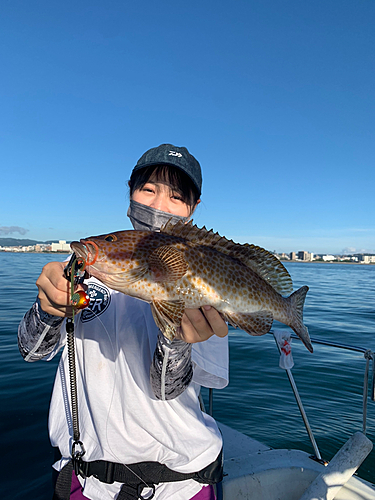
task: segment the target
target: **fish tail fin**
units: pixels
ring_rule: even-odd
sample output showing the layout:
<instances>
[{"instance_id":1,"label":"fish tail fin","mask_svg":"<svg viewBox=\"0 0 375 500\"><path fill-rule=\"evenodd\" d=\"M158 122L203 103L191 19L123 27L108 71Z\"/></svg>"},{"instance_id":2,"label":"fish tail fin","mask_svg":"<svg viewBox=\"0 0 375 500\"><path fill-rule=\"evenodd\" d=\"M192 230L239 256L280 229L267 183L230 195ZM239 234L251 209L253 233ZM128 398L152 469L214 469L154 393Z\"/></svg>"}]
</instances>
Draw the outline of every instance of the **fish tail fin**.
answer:
<instances>
[{"instance_id":1,"label":"fish tail fin","mask_svg":"<svg viewBox=\"0 0 375 500\"><path fill-rule=\"evenodd\" d=\"M303 323L303 309L305 300L309 287L307 286L303 286L297 290L289 296L288 300L291 308L293 320L290 326L299 337L310 352L313 352L313 348L311 342L309 334L308 329Z\"/></svg>"}]
</instances>

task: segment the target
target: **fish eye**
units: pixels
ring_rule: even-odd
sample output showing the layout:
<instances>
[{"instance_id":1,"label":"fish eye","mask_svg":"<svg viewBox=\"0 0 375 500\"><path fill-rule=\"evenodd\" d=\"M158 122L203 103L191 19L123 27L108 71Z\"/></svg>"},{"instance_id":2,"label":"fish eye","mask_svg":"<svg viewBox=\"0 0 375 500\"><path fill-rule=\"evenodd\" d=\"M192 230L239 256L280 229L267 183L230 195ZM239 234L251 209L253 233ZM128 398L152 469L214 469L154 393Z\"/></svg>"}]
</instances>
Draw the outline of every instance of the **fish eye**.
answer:
<instances>
[{"instance_id":1,"label":"fish eye","mask_svg":"<svg viewBox=\"0 0 375 500\"><path fill-rule=\"evenodd\" d=\"M117 240L117 237L113 234L111 234L109 235L104 238L106 240L104 241L113 242Z\"/></svg>"}]
</instances>

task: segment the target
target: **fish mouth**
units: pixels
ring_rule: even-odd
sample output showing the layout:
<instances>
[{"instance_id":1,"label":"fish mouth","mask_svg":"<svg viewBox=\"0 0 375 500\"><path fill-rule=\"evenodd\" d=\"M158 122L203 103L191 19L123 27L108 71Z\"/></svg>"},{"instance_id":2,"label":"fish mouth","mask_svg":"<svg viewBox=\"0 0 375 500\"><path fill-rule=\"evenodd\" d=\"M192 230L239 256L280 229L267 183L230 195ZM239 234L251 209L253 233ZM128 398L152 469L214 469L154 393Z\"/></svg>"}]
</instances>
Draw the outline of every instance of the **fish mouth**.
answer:
<instances>
[{"instance_id":1,"label":"fish mouth","mask_svg":"<svg viewBox=\"0 0 375 500\"><path fill-rule=\"evenodd\" d=\"M97 260L98 258L99 250L98 246L94 241L90 240L80 240L81 244L85 246L87 250L86 265L87 266L93 265Z\"/></svg>"},{"instance_id":2,"label":"fish mouth","mask_svg":"<svg viewBox=\"0 0 375 500\"><path fill-rule=\"evenodd\" d=\"M108 275L112 274L109 269L105 261L105 254L99 250L98 244L92 240L88 239L82 239L79 241L73 241L70 246L73 251L76 255L78 259L82 259L84 263L82 270L87 270L88 274L95 277L101 281L105 282Z\"/></svg>"},{"instance_id":3,"label":"fish mouth","mask_svg":"<svg viewBox=\"0 0 375 500\"><path fill-rule=\"evenodd\" d=\"M98 245L94 241L90 240L81 239L80 241L73 241L70 246L77 256L83 259L85 263L85 267L93 265L98 260L99 250Z\"/></svg>"}]
</instances>

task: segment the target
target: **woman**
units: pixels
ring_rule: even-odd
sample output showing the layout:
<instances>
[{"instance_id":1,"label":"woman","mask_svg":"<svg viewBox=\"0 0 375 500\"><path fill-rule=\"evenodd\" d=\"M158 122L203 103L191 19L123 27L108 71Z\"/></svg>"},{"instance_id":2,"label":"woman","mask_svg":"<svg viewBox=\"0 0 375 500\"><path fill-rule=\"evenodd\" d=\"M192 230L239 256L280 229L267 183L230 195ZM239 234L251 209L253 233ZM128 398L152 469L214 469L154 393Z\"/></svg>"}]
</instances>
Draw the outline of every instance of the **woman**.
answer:
<instances>
[{"instance_id":1,"label":"woman","mask_svg":"<svg viewBox=\"0 0 375 500\"><path fill-rule=\"evenodd\" d=\"M83 457L85 469L73 472L70 498L75 500L87 498L94 500L111 499L151 498L154 486L156 500L205 500L214 498L212 487L200 482L213 466L217 472L217 461L222 445L220 434L213 419L200 411L198 397L200 386L223 388L227 383L227 326L217 311L208 306L200 310L186 310L176 339L170 342L158 330L153 320L149 304L110 289L94 278L88 278L84 286L90 298L90 305L75 319L78 401L81 437L86 452ZM26 314L19 328L19 348L25 360L51 359L60 349L64 348L55 381L50 409L49 426L51 444L59 449L62 458L54 464L54 469L66 471L71 457L72 435L71 413L69 401L69 380L64 317L71 316L69 284L63 275L64 263L53 262L46 265L37 281L39 292L37 301ZM164 144L146 152L134 167L130 181L130 205L128 214L136 230L158 230L169 218L189 220L200 200L202 177L199 163L185 148ZM121 464L143 464L136 474L138 486L123 483L120 476L108 478L102 471L93 475L91 463L99 460L108 470L108 465ZM159 482L149 462L171 471Z\"/></svg>"}]
</instances>

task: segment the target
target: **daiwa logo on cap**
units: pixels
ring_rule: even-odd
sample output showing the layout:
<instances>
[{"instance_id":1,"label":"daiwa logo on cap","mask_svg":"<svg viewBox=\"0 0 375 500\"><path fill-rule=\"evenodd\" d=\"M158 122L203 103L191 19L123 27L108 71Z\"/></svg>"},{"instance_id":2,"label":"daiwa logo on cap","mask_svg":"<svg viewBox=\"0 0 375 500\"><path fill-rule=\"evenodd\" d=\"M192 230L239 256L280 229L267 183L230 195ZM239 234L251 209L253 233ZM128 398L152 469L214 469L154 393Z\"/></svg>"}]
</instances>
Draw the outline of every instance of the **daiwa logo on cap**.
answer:
<instances>
[{"instance_id":1,"label":"daiwa logo on cap","mask_svg":"<svg viewBox=\"0 0 375 500\"><path fill-rule=\"evenodd\" d=\"M170 156L182 157L182 154L178 152L173 151L169 151L169 156L172 155Z\"/></svg>"},{"instance_id":2,"label":"daiwa logo on cap","mask_svg":"<svg viewBox=\"0 0 375 500\"><path fill-rule=\"evenodd\" d=\"M90 321L105 312L108 307L110 303L111 297L109 291L109 289L100 284L94 283L90 283L88 287L87 293L90 298L89 306L81 312L81 321L86 322Z\"/></svg>"}]
</instances>

